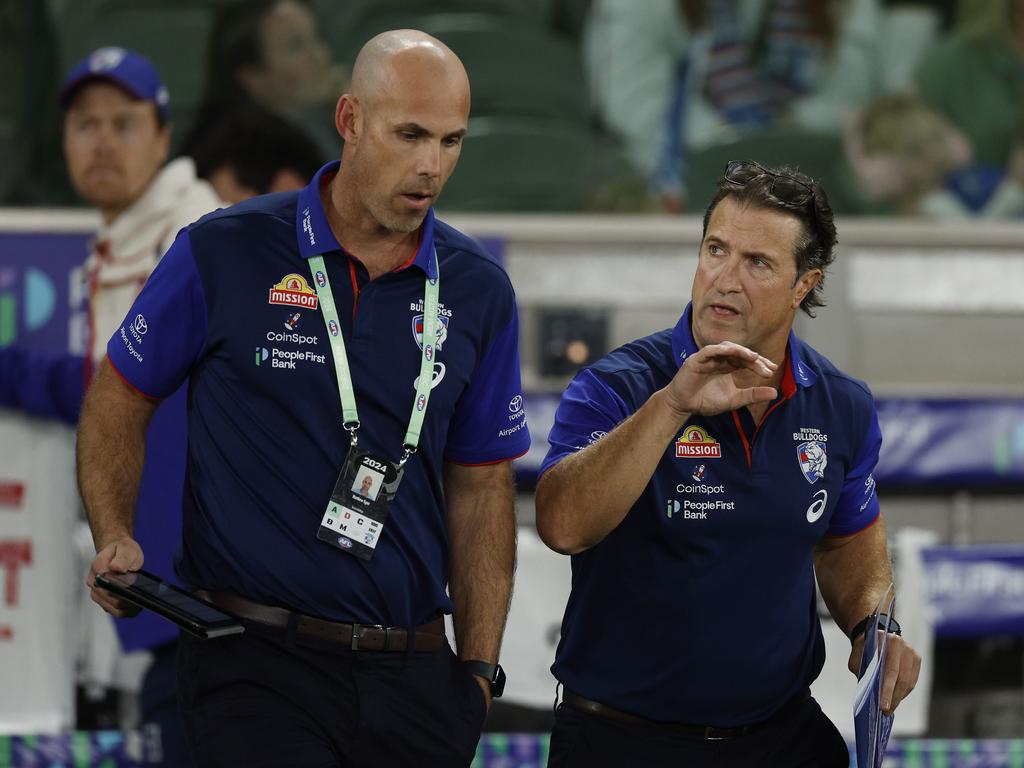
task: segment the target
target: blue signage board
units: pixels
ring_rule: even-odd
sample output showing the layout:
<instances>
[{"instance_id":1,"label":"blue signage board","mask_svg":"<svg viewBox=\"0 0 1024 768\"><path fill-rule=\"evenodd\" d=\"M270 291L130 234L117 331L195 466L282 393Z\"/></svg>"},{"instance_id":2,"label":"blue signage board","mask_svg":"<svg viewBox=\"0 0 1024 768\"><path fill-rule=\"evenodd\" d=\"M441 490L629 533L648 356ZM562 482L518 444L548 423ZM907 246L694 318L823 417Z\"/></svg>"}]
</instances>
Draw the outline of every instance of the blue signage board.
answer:
<instances>
[{"instance_id":1,"label":"blue signage board","mask_svg":"<svg viewBox=\"0 0 1024 768\"><path fill-rule=\"evenodd\" d=\"M963 488L991 490L1024 487L1024 398L985 398L935 399L879 398L877 404L883 442L875 478L881 491L904 490L927 493ZM533 443L530 452L516 463L518 480L527 485L532 484L548 447L546 437L553 423L560 393L534 392L526 395L526 408Z\"/></svg>"},{"instance_id":2,"label":"blue signage board","mask_svg":"<svg viewBox=\"0 0 1024 768\"><path fill-rule=\"evenodd\" d=\"M924 582L929 593L929 603L934 612L936 635L944 637L965 637L998 634L1024 635L1024 545L998 546L938 546L925 549L922 554L926 575Z\"/></svg>"},{"instance_id":3,"label":"blue signage board","mask_svg":"<svg viewBox=\"0 0 1024 768\"><path fill-rule=\"evenodd\" d=\"M0 347L16 344L59 352L68 351L83 353L86 335L88 289L82 269L88 254L89 233L0 232Z\"/></svg>"}]
</instances>

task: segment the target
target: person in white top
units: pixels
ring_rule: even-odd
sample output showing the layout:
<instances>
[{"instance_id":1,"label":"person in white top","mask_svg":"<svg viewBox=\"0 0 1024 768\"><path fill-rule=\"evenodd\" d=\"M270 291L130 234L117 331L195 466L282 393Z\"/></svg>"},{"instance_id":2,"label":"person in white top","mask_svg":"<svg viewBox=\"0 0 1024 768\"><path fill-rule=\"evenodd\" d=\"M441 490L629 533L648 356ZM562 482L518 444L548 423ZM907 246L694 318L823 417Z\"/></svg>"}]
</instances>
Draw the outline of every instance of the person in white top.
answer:
<instances>
[{"instance_id":1,"label":"person in white top","mask_svg":"<svg viewBox=\"0 0 1024 768\"><path fill-rule=\"evenodd\" d=\"M0 350L0 407L11 407L33 415L76 423L85 385L105 353L106 341L117 330L141 288L181 228L223 205L207 182L197 178L191 158L180 158L168 163L171 141L167 91L157 70L145 57L125 49L108 47L93 52L74 68L65 81L59 99L64 108L63 143L69 177L79 196L98 209L102 221L85 266L90 285L89 332L85 356L47 353L40 350L14 346ZM147 542L145 568L173 580L172 557L180 539L186 441L184 390L164 403L150 424L150 431L159 430L158 447L145 453L146 475L136 506L136 535ZM159 747L148 754L164 766L191 766L176 705L175 660L178 631L173 624L146 613L133 619L116 622L123 652L146 650L153 654L139 691L139 716L146 732L160 735ZM109 635L109 625L99 625L88 633L89 677L112 681L119 652Z\"/></svg>"},{"instance_id":2,"label":"person in white top","mask_svg":"<svg viewBox=\"0 0 1024 768\"><path fill-rule=\"evenodd\" d=\"M66 109L63 140L69 175L77 194L98 208L103 221L86 267L91 281L89 357L95 365L104 356L106 341L119 325L147 278L180 229L222 205L208 182L197 179L192 159L181 157L165 165L170 151L171 127L168 121L168 95L155 68L142 56L120 48L104 48L94 52L71 72L61 93L61 102Z\"/></svg>"}]
</instances>

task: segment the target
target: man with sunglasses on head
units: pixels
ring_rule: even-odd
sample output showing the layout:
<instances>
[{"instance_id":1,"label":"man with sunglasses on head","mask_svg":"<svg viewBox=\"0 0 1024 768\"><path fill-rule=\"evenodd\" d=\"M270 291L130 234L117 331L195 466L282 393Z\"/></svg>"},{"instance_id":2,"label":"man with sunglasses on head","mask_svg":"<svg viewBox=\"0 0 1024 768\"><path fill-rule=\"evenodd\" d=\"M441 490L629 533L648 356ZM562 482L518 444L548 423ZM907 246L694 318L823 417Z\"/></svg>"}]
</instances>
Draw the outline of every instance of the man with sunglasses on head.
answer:
<instances>
[{"instance_id":1,"label":"man with sunglasses on head","mask_svg":"<svg viewBox=\"0 0 1024 768\"><path fill-rule=\"evenodd\" d=\"M882 438L868 386L844 374L792 333L797 309L813 316L837 239L832 212L823 189L805 174L736 161L727 166L704 217L702 242L690 300L676 326L627 344L576 375L560 402L536 494L537 531L552 550L572 555L573 581L553 670L563 689L550 751L550 766L636 765L737 766L848 766L847 745L808 692L824 663L824 643L816 610L815 575L832 616L851 637L850 671L858 670L867 620L893 579L872 475ZM882 688L882 711L891 712L916 684L921 660L892 624Z\"/></svg>"}]
</instances>

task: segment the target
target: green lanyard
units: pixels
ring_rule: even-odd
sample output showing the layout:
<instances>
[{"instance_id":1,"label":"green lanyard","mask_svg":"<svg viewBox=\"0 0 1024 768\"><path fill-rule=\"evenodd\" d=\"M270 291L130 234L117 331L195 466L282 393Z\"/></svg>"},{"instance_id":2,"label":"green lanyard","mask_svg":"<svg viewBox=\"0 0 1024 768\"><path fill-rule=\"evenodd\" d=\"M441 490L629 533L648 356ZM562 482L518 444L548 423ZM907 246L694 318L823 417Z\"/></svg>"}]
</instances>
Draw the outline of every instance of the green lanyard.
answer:
<instances>
[{"instance_id":1,"label":"green lanyard","mask_svg":"<svg viewBox=\"0 0 1024 768\"><path fill-rule=\"evenodd\" d=\"M431 252L436 278L425 280L420 372L416 388L416 394L403 446L403 455L398 466L403 465L416 450L433 383L433 362L436 352L439 300L439 274L436 250ZM314 285L320 304L332 351L343 415L343 428L350 433L352 447L357 443L356 433L360 426L354 391L344 343L333 295L322 255L317 255L309 259Z\"/></svg>"}]
</instances>

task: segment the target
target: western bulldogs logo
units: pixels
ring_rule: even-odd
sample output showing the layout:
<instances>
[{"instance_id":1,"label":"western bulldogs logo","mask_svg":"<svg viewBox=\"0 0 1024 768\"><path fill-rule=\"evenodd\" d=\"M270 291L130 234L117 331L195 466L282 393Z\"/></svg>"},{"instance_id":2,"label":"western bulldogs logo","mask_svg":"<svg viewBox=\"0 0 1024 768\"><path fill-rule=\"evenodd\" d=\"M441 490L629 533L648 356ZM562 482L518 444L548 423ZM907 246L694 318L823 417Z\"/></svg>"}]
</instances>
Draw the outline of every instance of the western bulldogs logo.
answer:
<instances>
[{"instance_id":1,"label":"western bulldogs logo","mask_svg":"<svg viewBox=\"0 0 1024 768\"><path fill-rule=\"evenodd\" d=\"M449 317L439 314L436 335L437 337L434 346L437 351L441 351L448 334ZM424 316L421 314L412 317L412 330L417 346L422 348L423 340Z\"/></svg>"},{"instance_id":2,"label":"western bulldogs logo","mask_svg":"<svg viewBox=\"0 0 1024 768\"><path fill-rule=\"evenodd\" d=\"M823 477L827 465L826 444L819 441L803 442L797 446L797 453L800 469L809 483L813 484Z\"/></svg>"}]
</instances>

